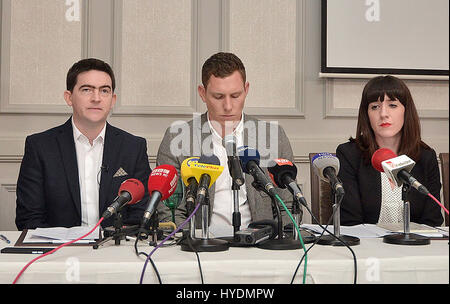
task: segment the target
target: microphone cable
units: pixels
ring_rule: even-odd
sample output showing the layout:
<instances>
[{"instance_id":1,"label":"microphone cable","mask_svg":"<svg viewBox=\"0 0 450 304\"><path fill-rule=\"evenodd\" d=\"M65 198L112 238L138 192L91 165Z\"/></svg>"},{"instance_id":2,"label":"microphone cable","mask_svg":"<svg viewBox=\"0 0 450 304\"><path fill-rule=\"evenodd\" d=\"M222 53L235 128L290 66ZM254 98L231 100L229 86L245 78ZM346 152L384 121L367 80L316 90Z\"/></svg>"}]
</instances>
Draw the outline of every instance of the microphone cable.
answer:
<instances>
[{"instance_id":1,"label":"microphone cable","mask_svg":"<svg viewBox=\"0 0 450 304\"><path fill-rule=\"evenodd\" d=\"M171 233L156 246L148 255L143 267L143 269L141 273L139 284L142 284L143 280L143 276L144 276L147 265L150 258L153 253L159 248L170 238L176 233L183 228L196 213L200 206L200 203L198 203L194 210L184 222L175 230Z\"/></svg>"},{"instance_id":2,"label":"microphone cable","mask_svg":"<svg viewBox=\"0 0 450 304\"><path fill-rule=\"evenodd\" d=\"M309 207L306 204L305 206L307 210L310 214L315 222L319 223L318 224L323 230L319 237L316 240L308 249L306 252L307 252L315 246L323 235L326 230L330 235L331 235L338 240L347 247L350 251L353 257L354 267L354 280L353 284L357 284L357 261L355 253L347 243L328 230L327 228L331 222L334 216L336 209L333 212L328 221L328 222L324 228L313 214ZM292 285L296 275L296 274L305 256L305 254L300 261L294 273L292 280L291 279L291 283ZM338 204L340 204L343 198L342 196Z\"/></svg>"},{"instance_id":3,"label":"microphone cable","mask_svg":"<svg viewBox=\"0 0 450 304\"><path fill-rule=\"evenodd\" d=\"M301 234L298 226L290 212L283 201L278 194L275 194L275 196L281 204L287 213L287 214L293 223L297 232L298 233L300 242L305 253L304 253L303 257L305 257L305 261L303 275L303 284L307 283L306 282L307 262L307 253ZM279 238L282 238L282 236L279 236Z\"/></svg>"},{"instance_id":4,"label":"microphone cable","mask_svg":"<svg viewBox=\"0 0 450 304\"><path fill-rule=\"evenodd\" d=\"M139 255L144 255L147 259L148 257L148 255L144 252L138 252L137 244L139 240L139 236L138 238L137 236L134 245L135 251L137 256L139 257ZM162 281L159 273L156 267L156 266L151 258L150 259L150 263L151 263L157 277L160 285L161 283L162 285Z\"/></svg>"},{"instance_id":5,"label":"microphone cable","mask_svg":"<svg viewBox=\"0 0 450 304\"><path fill-rule=\"evenodd\" d=\"M192 245L191 240L189 236L186 237L189 246L192 251L196 254L197 262L198 262L199 270L201 278L201 284L204 284L203 274L200 260L199 255L197 251Z\"/></svg>"},{"instance_id":6,"label":"microphone cable","mask_svg":"<svg viewBox=\"0 0 450 304\"><path fill-rule=\"evenodd\" d=\"M428 196L434 200L448 215L449 213L449 211L443 206L441 202L440 202L430 193L428 193Z\"/></svg>"},{"instance_id":7,"label":"microphone cable","mask_svg":"<svg viewBox=\"0 0 450 304\"><path fill-rule=\"evenodd\" d=\"M44 254L40 255L29 262L19 273L14 280L12 284L16 284L16 283L20 277L29 266L33 263L39 259L51 254L52 254L61 248L76 242L84 238L92 233L100 224L104 219L104 217L102 217L94 227L94 228L84 235L74 240L65 243Z\"/></svg>"}]
</instances>

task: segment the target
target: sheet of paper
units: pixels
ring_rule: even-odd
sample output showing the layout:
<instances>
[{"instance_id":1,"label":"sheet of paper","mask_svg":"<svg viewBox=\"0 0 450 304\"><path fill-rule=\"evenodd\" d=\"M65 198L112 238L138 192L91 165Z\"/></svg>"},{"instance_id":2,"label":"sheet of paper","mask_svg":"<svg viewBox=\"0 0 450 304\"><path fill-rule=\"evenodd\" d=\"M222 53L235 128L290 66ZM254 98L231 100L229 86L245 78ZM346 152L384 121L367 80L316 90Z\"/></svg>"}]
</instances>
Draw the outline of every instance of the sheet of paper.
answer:
<instances>
[{"instance_id":1,"label":"sheet of paper","mask_svg":"<svg viewBox=\"0 0 450 304\"><path fill-rule=\"evenodd\" d=\"M27 243L64 243L78 238L84 235L90 231L94 227L81 226L76 227L68 228L61 227L47 228L39 228L32 230L28 230L27 234L22 242ZM97 227L92 233L77 242L78 243L90 243L99 238L99 227Z\"/></svg>"},{"instance_id":2,"label":"sheet of paper","mask_svg":"<svg viewBox=\"0 0 450 304\"><path fill-rule=\"evenodd\" d=\"M346 235L353 236L361 238L375 238L382 237L390 232L387 230L372 224L359 224L361 225L349 226L341 226L339 231L341 235ZM322 234L323 229L319 225L309 224L302 224L301 227L307 229L305 230L314 231L318 235ZM334 234L334 228L331 224L326 229ZM324 236L329 233L325 231Z\"/></svg>"},{"instance_id":3,"label":"sheet of paper","mask_svg":"<svg viewBox=\"0 0 450 304\"><path fill-rule=\"evenodd\" d=\"M410 233L413 233L428 237L441 237L448 236L448 230L447 232L444 230L439 228L446 228L444 227L432 227L427 225L411 222L410 225ZM400 232L404 232L403 223L398 223L394 224L379 224L377 225L388 230L396 233Z\"/></svg>"}]
</instances>

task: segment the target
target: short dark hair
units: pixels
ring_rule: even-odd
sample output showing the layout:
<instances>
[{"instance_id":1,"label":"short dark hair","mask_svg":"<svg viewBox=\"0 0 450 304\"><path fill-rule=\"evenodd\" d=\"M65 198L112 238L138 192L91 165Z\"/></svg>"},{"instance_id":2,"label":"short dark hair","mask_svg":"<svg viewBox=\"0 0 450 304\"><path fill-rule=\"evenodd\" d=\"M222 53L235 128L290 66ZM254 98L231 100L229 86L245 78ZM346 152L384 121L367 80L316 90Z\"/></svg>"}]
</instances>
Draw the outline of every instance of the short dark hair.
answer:
<instances>
[{"instance_id":1,"label":"short dark hair","mask_svg":"<svg viewBox=\"0 0 450 304\"><path fill-rule=\"evenodd\" d=\"M398 78L390 75L385 76L378 76L371 79L365 86L362 93L357 125L356 138L350 138L350 142L355 140L363 154L364 160L369 161L375 151L379 148L376 142L374 132L371 127L368 112L368 108L369 104L378 100L383 102L386 94L392 100L398 99L405 108L403 129L401 131L401 139L398 154L405 154L416 161L420 158L420 152L421 148L430 149L421 139L421 134L419 117L410 91L404 82Z\"/></svg>"},{"instance_id":2,"label":"short dark hair","mask_svg":"<svg viewBox=\"0 0 450 304\"><path fill-rule=\"evenodd\" d=\"M109 64L99 59L93 58L89 58L87 59L83 59L75 63L69 70L67 74L66 81L66 89L72 93L74 88L77 82L77 78L80 73L86 72L92 70L96 70L101 71L106 73L110 76L112 83L112 90L115 91L115 80L114 73L112 69Z\"/></svg>"},{"instance_id":3,"label":"short dark hair","mask_svg":"<svg viewBox=\"0 0 450 304\"><path fill-rule=\"evenodd\" d=\"M202 85L206 88L211 75L214 75L215 77L224 78L232 74L237 70L241 75L245 85L246 79L246 75L245 68L242 62L236 55L231 53L220 52L213 55L204 62L202 69Z\"/></svg>"}]
</instances>

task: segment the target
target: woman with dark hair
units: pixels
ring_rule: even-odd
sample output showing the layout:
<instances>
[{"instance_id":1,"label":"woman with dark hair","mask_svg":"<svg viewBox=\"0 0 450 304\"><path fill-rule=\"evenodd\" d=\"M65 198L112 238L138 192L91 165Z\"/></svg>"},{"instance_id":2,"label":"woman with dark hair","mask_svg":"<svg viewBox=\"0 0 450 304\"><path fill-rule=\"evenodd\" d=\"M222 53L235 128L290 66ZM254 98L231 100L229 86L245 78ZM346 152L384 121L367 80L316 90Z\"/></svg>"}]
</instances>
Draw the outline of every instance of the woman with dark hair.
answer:
<instances>
[{"instance_id":1,"label":"woman with dark hair","mask_svg":"<svg viewBox=\"0 0 450 304\"><path fill-rule=\"evenodd\" d=\"M371 166L371 157L378 148L388 148L398 155L406 155L417 163L410 173L427 188L434 197L440 200L440 174L435 151L421 140L419 118L410 91L403 81L393 76L378 76L370 80L364 88L359 109L356 138L351 137L347 143L342 144L337 147L336 154L340 162L340 168L338 176L344 184L345 195L341 205L341 225L354 225L364 223L399 223L403 221L402 213L403 205L401 194L401 187L394 188L390 183L385 173L380 173ZM434 226L441 226L443 219L440 208L432 199L411 188L407 197L410 202L410 218L412 222Z\"/></svg>"}]
</instances>

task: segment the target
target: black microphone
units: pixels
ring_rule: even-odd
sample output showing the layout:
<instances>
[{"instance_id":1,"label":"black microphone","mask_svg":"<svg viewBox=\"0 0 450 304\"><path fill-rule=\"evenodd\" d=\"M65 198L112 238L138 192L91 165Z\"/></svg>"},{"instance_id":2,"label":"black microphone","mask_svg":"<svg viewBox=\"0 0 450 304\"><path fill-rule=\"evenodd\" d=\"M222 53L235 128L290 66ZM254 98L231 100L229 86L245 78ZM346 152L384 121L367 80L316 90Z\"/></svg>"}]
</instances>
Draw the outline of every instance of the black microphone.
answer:
<instances>
[{"instance_id":1,"label":"black microphone","mask_svg":"<svg viewBox=\"0 0 450 304\"><path fill-rule=\"evenodd\" d=\"M260 157L259 152L255 149L247 146L243 146L238 148L239 157L242 162L242 168L245 173L252 175L256 183L262 186L272 197L276 194L274 186L270 179L259 166Z\"/></svg>"},{"instance_id":2,"label":"black microphone","mask_svg":"<svg viewBox=\"0 0 450 304\"><path fill-rule=\"evenodd\" d=\"M234 135L230 134L225 136L223 140L223 144L226 150L228 160L228 164L230 175L236 185L241 186L245 183L244 178L242 171L242 165L239 157L236 152L236 139Z\"/></svg>"},{"instance_id":3,"label":"black microphone","mask_svg":"<svg viewBox=\"0 0 450 304\"><path fill-rule=\"evenodd\" d=\"M278 187L283 189L287 188L293 195L296 200L301 204L307 207L307 203L300 189L295 180L297 173L297 167L290 161L286 159L275 159L270 162L268 166L268 170L273 181Z\"/></svg>"},{"instance_id":4,"label":"black microphone","mask_svg":"<svg viewBox=\"0 0 450 304\"><path fill-rule=\"evenodd\" d=\"M220 161L217 156L213 154L209 156L202 155L199 160L197 164L192 169L198 173L196 174L200 174L200 178L198 183L197 196L197 203L203 204L207 202L206 201L207 192L209 188L216 180L223 170L223 166L220 166Z\"/></svg>"}]
</instances>

